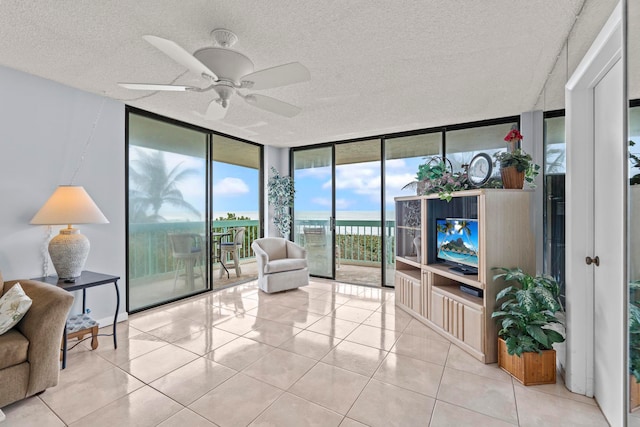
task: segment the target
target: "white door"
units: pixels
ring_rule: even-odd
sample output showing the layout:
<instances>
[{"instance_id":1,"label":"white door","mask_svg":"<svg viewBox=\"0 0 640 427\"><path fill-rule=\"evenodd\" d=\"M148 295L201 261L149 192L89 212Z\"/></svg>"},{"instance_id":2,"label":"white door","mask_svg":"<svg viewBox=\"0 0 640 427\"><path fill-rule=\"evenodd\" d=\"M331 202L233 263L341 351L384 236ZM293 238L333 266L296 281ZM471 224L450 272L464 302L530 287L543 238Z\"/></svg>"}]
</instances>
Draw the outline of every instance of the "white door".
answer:
<instances>
[{"instance_id":1,"label":"white door","mask_svg":"<svg viewBox=\"0 0 640 427\"><path fill-rule=\"evenodd\" d=\"M620 315L623 311L624 273L625 264L624 255L624 181L619 171L621 166L623 130L623 110L620 103L623 98L623 62L619 60L594 87L594 209L593 213L594 229L593 257L598 256L599 266L593 265L593 296L594 389L594 396L611 425L622 425L624 410L623 390L625 386L622 374L623 327Z\"/></svg>"},{"instance_id":2,"label":"white door","mask_svg":"<svg viewBox=\"0 0 640 427\"><path fill-rule=\"evenodd\" d=\"M626 374L624 368L624 321L626 310L623 304L625 288L625 242L624 223L627 153L623 127L626 110L623 81L622 52L622 7L619 3L569 80L566 86L566 134L567 144L566 207L566 306L567 324L566 357L563 365L566 385L573 392L595 397L608 421L613 426L624 425L624 387ZM586 264L586 257L599 258L599 266Z\"/></svg>"}]
</instances>

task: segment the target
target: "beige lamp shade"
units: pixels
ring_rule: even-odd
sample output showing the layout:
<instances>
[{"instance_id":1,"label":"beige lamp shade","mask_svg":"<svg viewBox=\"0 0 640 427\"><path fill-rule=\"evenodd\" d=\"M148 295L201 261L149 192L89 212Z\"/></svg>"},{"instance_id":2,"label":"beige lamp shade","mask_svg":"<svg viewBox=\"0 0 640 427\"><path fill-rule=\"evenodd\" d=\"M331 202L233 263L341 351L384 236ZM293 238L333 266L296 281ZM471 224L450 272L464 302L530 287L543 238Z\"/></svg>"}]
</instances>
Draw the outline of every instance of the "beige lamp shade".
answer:
<instances>
[{"instance_id":1,"label":"beige lamp shade","mask_svg":"<svg viewBox=\"0 0 640 427\"><path fill-rule=\"evenodd\" d=\"M70 186L61 185L56 190L42 207L35 215L30 224L51 225L105 223L109 222L86 191L82 186Z\"/></svg>"},{"instance_id":2,"label":"beige lamp shade","mask_svg":"<svg viewBox=\"0 0 640 427\"><path fill-rule=\"evenodd\" d=\"M90 249L89 240L76 229L71 224L108 223L107 219L82 186L59 186L53 194L31 220L31 224L54 225L68 224L68 228L60 230L60 234L54 237L49 243L49 253L59 278L71 280L80 276Z\"/></svg>"}]
</instances>

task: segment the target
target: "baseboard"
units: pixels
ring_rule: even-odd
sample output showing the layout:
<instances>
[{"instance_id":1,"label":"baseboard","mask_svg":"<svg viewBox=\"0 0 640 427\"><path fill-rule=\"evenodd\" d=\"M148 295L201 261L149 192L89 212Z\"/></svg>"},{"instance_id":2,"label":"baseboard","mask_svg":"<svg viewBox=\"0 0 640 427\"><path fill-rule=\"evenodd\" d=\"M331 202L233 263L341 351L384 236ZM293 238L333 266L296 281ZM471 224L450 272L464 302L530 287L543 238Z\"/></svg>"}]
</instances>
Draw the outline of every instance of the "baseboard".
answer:
<instances>
[{"instance_id":1,"label":"baseboard","mask_svg":"<svg viewBox=\"0 0 640 427\"><path fill-rule=\"evenodd\" d=\"M103 318L99 319L95 319L98 323L101 328L104 327L108 326L113 325L113 316ZM126 312L122 312L118 314L117 321L119 323L127 320L128 318L128 313Z\"/></svg>"}]
</instances>

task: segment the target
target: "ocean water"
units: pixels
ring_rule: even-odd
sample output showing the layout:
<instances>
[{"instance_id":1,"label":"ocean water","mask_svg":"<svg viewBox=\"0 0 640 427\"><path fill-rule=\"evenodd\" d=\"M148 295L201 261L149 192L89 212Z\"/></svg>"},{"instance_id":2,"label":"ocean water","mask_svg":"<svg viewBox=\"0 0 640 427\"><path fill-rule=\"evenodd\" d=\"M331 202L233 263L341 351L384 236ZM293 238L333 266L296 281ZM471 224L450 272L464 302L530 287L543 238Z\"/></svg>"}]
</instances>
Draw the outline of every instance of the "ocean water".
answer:
<instances>
[{"instance_id":1,"label":"ocean water","mask_svg":"<svg viewBox=\"0 0 640 427\"><path fill-rule=\"evenodd\" d=\"M452 262L463 263L466 265L472 265L478 267L478 259L477 255L462 254L454 252L443 250L439 250L438 255L439 258Z\"/></svg>"}]
</instances>

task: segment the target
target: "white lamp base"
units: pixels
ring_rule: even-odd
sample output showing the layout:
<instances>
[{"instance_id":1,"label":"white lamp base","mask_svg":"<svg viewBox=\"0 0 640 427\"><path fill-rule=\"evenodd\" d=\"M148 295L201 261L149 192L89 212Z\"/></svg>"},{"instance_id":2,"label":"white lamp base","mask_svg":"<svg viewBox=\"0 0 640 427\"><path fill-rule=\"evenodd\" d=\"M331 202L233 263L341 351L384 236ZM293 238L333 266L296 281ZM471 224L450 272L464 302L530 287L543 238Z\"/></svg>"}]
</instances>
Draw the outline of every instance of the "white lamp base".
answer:
<instances>
[{"instance_id":1,"label":"white lamp base","mask_svg":"<svg viewBox=\"0 0 640 427\"><path fill-rule=\"evenodd\" d=\"M90 249L90 244L88 238L81 234L78 229L70 228L60 229L60 234L54 237L49 243L48 249L53 264L59 279L65 279L74 278L80 276Z\"/></svg>"}]
</instances>

